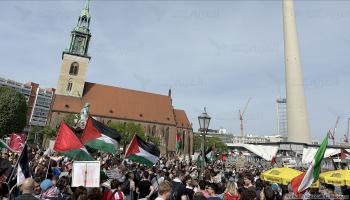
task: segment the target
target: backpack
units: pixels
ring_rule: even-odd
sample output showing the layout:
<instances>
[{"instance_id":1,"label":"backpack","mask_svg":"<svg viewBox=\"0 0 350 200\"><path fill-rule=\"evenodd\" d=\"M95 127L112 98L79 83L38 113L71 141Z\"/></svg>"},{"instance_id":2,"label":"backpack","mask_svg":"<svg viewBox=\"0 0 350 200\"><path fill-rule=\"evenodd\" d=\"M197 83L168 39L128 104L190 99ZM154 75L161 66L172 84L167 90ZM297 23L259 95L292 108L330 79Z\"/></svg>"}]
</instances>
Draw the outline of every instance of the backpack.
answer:
<instances>
[{"instance_id":1,"label":"backpack","mask_svg":"<svg viewBox=\"0 0 350 200\"><path fill-rule=\"evenodd\" d=\"M130 180L126 180L123 184L122 186L122 190L125 195L129 195L130 193Z\"/></svg>"}]
</instances>

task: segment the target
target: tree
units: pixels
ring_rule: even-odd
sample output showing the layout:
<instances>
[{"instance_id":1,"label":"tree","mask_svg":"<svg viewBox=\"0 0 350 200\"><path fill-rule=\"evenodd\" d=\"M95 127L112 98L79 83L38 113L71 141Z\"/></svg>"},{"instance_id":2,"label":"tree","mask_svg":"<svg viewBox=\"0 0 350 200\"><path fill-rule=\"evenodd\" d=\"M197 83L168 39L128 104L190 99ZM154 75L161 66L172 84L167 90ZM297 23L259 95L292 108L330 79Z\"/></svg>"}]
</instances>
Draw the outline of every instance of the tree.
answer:
<instances>
[{"instance_id":1,"label":"tree","mask_svg":"<svg viewBox=\"0 0 350 200\"><path fill-rule=\"evenodd\" d=\"M160 146L161 138L158 136L147 136L147 140L151 141L153 143L158 147Z\"/></svg>"},{"instance_id":2,"label":"tree","mask_svg":"<svg viewBox=\"0 0 350 200\"><path fill-rule=\"evenodd\" d=\"M75 121L76 117L74 114L70 114L68 115L63 118L63 120L70 128L74 128L73 127L75 124L74 119Z\"/></svg>"},{"instance_id":3,"label":"tree","mask_svg":"<svg viewBox=\"0 0 350 200\"><path fill-rule=\"evenodd\" d=\"M120 143L123 147L124 152L126 149L126 147L130 142L133 136L137 133L142 139L146 140L146 139L143 128L142 129L141 125L133 123L133 122L124 123L116 122L118 123L111 122L108 126L116 130L121 133L121 139Z\"/></svg>"},{"instance_id":4,"label":"tree","mask_svg":"<svg viewBox=\"0 0 350 200\"><path fill-rule=\"evenodd\" d=\"M216 154L217 153L226 153L228 149L227 145L221 141L221 139L217 137L208 137L207 140L206 145L208 148L211 147L215 147Z\"/></svg>"},{"instance_id":5,"label":"tree","mask_svg":"<svg viewBox=\"0 0 350 200\"><path fill-rule=\"evenodd\" d=\"M207 135L206 140L206 148L213 147L215 146L215 149L217 153L220 153L227 152L228 148L226 144L222 142L220 138L216 137L208 137ZM201 151L202 144L203 138L202 140L202 136L195 134L194 135L193 145L194 147L194 151Z\"/></svg>"},{"instance_id":6,"label":"tree","mask_svg":"<svg viewBox=\"0 0 350 200\"><path fill-rule=\"evenodd\" d=\"M55 138L57 134L57 130L48 126L40 127L42 126L37 126L33 127L29 134L28 139L28 143L34 143L40 145L41 145L41 141L44 146L48 143L48 141L51 139Z\"/></svg>"},{"instance_id":7,"label":"tree","mask_svg":"<svg viewBox=\"0 0 350 200\"><path fill-rule=\"evenodd\" d=\"M202 141L203 139L201 138L203 137L197 134L193 134L193 145L194 151L201 151Z\"/></svg>"},{"instance_id":8,"label":"tree","mask_svg":"<svg viewBox=\"0 0 350 200\"><path fill-rule=\"evenodd\" d=\"M0 137L9 134L13 132L22 132L27 123L27 111L28 109L25 97L24 95L11 88L4 87L0 87Z\"/></svg>"}]
</instances>

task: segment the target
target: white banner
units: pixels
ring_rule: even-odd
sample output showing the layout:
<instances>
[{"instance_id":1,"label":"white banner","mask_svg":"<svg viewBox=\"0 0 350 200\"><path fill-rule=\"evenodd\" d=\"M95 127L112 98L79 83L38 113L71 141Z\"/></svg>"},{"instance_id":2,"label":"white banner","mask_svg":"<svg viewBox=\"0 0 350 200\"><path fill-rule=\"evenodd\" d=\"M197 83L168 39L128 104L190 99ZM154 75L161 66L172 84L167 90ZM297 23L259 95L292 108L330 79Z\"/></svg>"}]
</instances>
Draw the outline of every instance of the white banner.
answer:
<instances>
[{"instance_id":1,"label":"white banner","mask_svg":"<svg viewBox=\"0 0 350 200\"><path fill-rule=\"evenodd\" d=\"M75 161L73 162L72 173L72 187L77 187L81 186L88 187L100 187L100 161Z\"/></svg>"}]
</instances>

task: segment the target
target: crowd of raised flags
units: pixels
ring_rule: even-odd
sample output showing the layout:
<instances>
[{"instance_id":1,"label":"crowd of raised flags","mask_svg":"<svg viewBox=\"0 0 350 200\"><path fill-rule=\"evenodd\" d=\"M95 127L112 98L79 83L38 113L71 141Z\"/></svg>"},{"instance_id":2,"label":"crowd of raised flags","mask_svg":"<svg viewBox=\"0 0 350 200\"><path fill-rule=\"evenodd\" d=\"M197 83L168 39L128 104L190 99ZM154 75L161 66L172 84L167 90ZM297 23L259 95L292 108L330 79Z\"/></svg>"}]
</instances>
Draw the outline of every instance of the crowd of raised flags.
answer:
<instances>
[{"instance_id":1,"label":"crowd of raised flags","mask_svg":"<svg viewBox=\"0 0 350 200\"><path fill-rule=\"evenodd\" d=\"M78 138L72 129L62 121L58 130L53 149L56 152L68 158L73 161L91 161L96 159L90 154L86 148L87 147L112 155L116 155L121 138L121 134L109 127L89 116L86 125L80 138ZM13 168L9 174L8 171L4 179L10 180L16 178L16 185L21 185L25 179L33 176L28 155L28 147L26 143L26 136L23 134L17 134L13 133L10 137L10 141L7 143L0 139L0 148L3 148L10 152L18 155L16 162L12 164ZM145 142L142 138L135 134L129 144L122 159L128 159L129 161L141 164L147 167L157 166L163 169L162 164L159 166L160 152L157 146L150 142ZM311 185L318 181L321 171L321 166L328 143L328 137L325 137L312 162L306 171L298 176L292 179L290 185L295 197L299 199L309 189ZM205 152L205 162L212 167L216 160L226 161L228 157L224 154L219 155L215 150L215 147L209 147ZM121 177L119 172L112 169L106 171L107 177L120 179ZM236 162L242 156L240 152L230 152ZM180 149L181 145L181 137L176 134L176 149ZM197 161L198 169L203 167L203 160L200 155ZM276 156L271 159L271 167L276 163ZM259 162L255 160L245 160L250 163ZM156 178L156 185L159 186L158 179ZM201 178L205 178L204 173ZM199 176L198 170L196 175ZM191 167L191 163L187 163Z\"/></svg>"}]
</instances>

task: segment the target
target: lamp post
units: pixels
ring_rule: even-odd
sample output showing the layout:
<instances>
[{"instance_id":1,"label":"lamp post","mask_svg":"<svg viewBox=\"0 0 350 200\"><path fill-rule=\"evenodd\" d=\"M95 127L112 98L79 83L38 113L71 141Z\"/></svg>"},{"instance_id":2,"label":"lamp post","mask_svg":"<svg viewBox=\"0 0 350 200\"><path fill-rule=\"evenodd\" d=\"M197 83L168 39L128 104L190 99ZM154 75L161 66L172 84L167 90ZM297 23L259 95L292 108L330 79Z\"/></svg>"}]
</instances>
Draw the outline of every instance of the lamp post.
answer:
<instances>
[{"instance_id":1,"label":"lamp post","mask_svg":"<svg viewBox=\"0 0 350 200\"><path fill-rule=\"evenodd\" d=\"M202 169L202 173L204 173L205 165L205 137L208 130L209 125L211 118L207 113L206 110L205 106L204 108L204 112L199 116L198 117L199 124L200 128L200 131L202 134L203 139L202 144L202 156L203 162Z\"/></svg>"}]
</instances>

